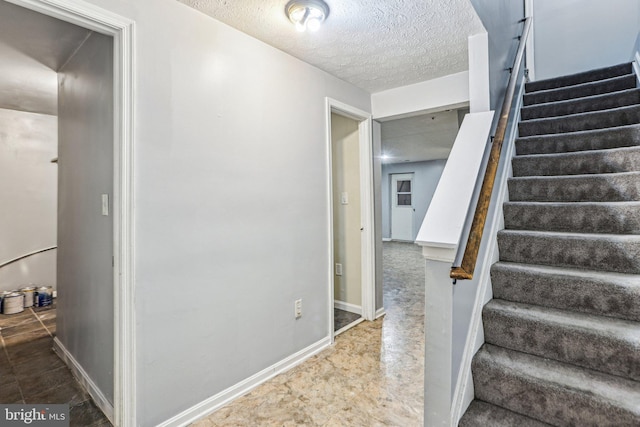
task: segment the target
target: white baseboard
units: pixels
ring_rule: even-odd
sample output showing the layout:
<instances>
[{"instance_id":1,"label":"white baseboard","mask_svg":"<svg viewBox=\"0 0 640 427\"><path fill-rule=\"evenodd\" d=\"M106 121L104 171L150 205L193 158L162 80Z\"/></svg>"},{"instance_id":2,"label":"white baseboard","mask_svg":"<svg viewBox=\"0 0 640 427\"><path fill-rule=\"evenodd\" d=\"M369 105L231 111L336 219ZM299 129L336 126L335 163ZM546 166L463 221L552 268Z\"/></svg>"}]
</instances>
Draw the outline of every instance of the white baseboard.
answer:
<instances>
[{"instance_id":1,"label":"white baseboard","mask_svg":"<svg viewBox=\"0 0 640 427\"><path fill-rule=\"evenodd\" d=\"M61 358L70 369L78 381L86 390L93 399L95 403L112 423L114 419L114 411L113 404L108 400L82 367L73 356L56 337L53 341L54 343L53 349Z\"/></svg>"},{"instance_id":2,"label":"white baseboard","mask_svg":"<svg viewBox=\"0 0 640 427\"><path fill-rule=\"evenodd\" d=\"M337 300L334 300L334 308L335 308L359 315L362 315L362 307L354 304L352 304Z\"/></svg>"},{"instance_id":3,"label":"white baseboard","mask_svg":"<svg viewBox=\"0 0 640 427\"><path fill-rule=\"evenodd\" d=\"M386 315L386 311L385 311L384 307L380 307L382 308L377 309L375 315L375 319L377 319L385 315Z\"/></svg>"},{"instance_id":4,"label":"white baseboard","mask_svg":"<svg viewBox=\"0 0 640 427\"><path fill-rule=\"evenodd\" d=\"M181 427L189 424L212 413L229 402L245 394L273 377L298 365L323 350L331 344L331 337L328 336L319 341L271 366L246 379L227 389L199 403L158 425L157 427Z\"/></svg>"},{"instance_id":5,"label":"white baseboard","mask_svg":"<svg viewBox=\"0 0 640 427\"><path fill-rule=\"evenodd\" d=\"M393 240L390 238L382 238L383 243L384 242L389 242Z\"/></svg>"},{"instance_id":6,"label":"white baseboard","mask_svg":"<svg viewBox=\"0 0 640 427\"><path fill-rule=\"evenodd\" d=\"M342 333L348 330L365 321L365 320L362 316L349 324L334 332L334 337L336 337Z\"/></svg>"}]
</instances>

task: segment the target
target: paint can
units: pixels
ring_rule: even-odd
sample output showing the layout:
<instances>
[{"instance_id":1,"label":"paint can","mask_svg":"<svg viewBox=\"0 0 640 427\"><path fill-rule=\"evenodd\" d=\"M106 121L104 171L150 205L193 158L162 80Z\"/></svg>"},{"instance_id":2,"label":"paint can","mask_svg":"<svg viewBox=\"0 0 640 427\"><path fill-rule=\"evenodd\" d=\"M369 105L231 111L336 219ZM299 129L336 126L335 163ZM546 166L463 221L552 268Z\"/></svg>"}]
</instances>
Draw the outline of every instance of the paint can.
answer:
<instances>
[{"instance_id":1,"label":"paint can","mask_svg":"<svg viewBox=\"0 0 640 427\"><path fill-rule=\"evenodd\" d=\"M24 311L24 295L19 292L10 292L12 293L5 294L3 300L2 304L2 308L3 314L14 314L19 313Z\"/></svg>"},{"instance_id":2,"label":"paint can","mask_svg":"<svg viewBox=\"0 0 640 427\"><path fill-rule=\"evenodd\" d=\"M1 292L0 293L0 313L3 313L3 304L5 296L13 292L11 291L3 291Z\"/></svg>"},{"instance_id":3,"label":"paint can","mask_svg":"<svg viewBox=\"0 0 640 427\"><path fill-rule=\"evenodd\" d=\"M24 287L19 290L24 296L24 307L26 308L31 307L35 305L35 301L36 287L32 286L27 286L29 287Z\"/></svg>"},{"instance_id":4,"label":"paint can","mask_svg":"<svg viewBox=\"0 0 640 427\"><path fill-rule=\"evenodd\" d=\"M53 286L43 286L37 288L36 291L35 305L38 307L44 307L52 305L53 297Z\"/></svg>"}]
</instances>

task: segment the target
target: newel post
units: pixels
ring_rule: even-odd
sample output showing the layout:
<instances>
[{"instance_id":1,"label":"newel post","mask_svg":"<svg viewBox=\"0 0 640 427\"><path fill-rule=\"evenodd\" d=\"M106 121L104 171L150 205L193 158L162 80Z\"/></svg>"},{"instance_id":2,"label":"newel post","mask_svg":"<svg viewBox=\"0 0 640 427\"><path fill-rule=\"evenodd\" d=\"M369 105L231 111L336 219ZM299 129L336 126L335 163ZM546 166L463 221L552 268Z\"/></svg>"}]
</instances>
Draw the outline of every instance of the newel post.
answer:
<instances>
[{"instance_id":1,"label":"newel post","mask_svg":"<svg viewBox=\"0 0 640 427\"><path fill-rule=\"evenodd\" d=\"M452 336L453 314L453 288L452 281L449 277L452 262L455 255L455 247L448 248L429 246L419 242L415 242L422 246L425 263L425 326L424 423L424 427L449 427L451 418L452 374Z\"/></svg>"}]
</instances>

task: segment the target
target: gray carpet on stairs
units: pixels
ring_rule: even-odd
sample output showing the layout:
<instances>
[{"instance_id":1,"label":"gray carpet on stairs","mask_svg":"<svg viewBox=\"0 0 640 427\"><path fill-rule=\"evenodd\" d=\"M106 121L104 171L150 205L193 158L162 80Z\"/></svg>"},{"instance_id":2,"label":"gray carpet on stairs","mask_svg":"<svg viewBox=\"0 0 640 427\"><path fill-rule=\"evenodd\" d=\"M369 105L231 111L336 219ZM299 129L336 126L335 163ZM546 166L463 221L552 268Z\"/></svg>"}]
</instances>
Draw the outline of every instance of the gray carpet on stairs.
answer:
<instances>
[{"instance_id":1,"label":"gray carpet on stairs","mask_svg":"<svg viewBox=\"0 0 640 427\"><path fill-rule=\"evenodd\" d=\"M640 146L640 125L636 124L627 126L612 128L559 134L543 135L527 137L521 137L516 140L516 155L561 153L615 148L636 146Z\"/></svg>"},{"instance_id":2,"label":"gray carpet on stairs","mask_svg":"<svg viewBox=\"0 0 640 427\"><path fill-rule=\"evenodd\" d=\"M475 356L472 364L475 398L459 423L462 427L543 426L640 426L640 91L631 64L621 64L603 69L526 84L513 168L514 177L509 179L509 202L504 204L505 229L497 234L500 259L490 270L494 297L483 309L485 344Z\"/></svg>"}]
</instances>

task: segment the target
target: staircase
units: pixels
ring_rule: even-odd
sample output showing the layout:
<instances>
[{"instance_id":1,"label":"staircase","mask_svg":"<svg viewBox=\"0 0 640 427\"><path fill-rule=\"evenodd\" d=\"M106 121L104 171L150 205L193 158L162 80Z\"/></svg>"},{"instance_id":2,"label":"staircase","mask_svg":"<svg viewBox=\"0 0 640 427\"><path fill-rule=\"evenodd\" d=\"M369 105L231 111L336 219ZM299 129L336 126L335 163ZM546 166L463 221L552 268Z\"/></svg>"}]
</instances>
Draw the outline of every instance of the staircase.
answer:
<instances>
[{"instance_id":1,"label":"staircase","mask_svg":"<svg viewBox=\"0 0 640 427\"><path fill-rule=\"evenodd\" d=\"M514 427L553 426L640 426L640 91L630 63L603 69L527 84L513 163L513 178L508 182L510 201L504 204L505 229L498 234L500 261L492 267L493 299L483 308L485 343L476 355L472 364L475 398L458 426Z\"/></svg>"}]
</instances>

